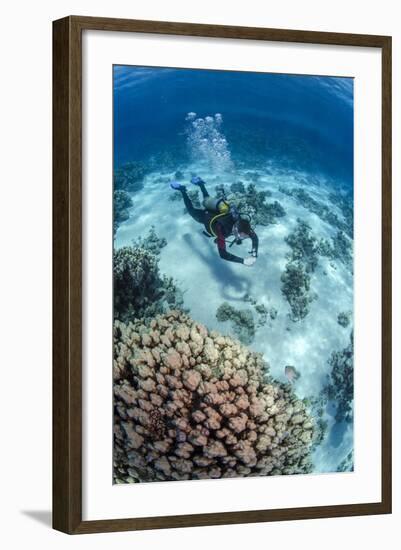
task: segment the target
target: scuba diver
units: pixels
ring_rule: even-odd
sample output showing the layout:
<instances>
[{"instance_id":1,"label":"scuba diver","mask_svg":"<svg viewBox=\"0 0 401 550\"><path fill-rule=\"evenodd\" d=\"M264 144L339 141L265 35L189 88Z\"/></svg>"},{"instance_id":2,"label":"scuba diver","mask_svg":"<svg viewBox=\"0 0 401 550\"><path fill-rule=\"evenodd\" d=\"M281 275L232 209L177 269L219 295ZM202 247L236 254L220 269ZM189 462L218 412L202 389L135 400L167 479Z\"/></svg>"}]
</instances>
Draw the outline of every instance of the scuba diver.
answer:
<instances>
[{"instance_id":1,"label":"scuba diver","mask_svg":"<svg viewBox=\"0 0 401 550\"><path fill-rule=\"evenodd\" d=\"M228 204L224 197L220 198L214 198L210 196L205 186L205 182L198 176L191 177L191 183L199 187L203 196L203 205L204 209L199 209L194 207L187 193L186 187L178 182L174 181L170 183L171 188L181 192L187 211L195 221L204 225L205 229L204 234L209 237L214 236L220 257L225 260L251 266L255 263L258 252L258 238L251 226L249 220L242 218L236 207ZM226 238L231 236L235 237L229 245L238 244L242 244L243 239L250 238L252 242L252 250L249 252L250 256L243 258L230 253L226 249Z\"/></svg>"}]
</instances>

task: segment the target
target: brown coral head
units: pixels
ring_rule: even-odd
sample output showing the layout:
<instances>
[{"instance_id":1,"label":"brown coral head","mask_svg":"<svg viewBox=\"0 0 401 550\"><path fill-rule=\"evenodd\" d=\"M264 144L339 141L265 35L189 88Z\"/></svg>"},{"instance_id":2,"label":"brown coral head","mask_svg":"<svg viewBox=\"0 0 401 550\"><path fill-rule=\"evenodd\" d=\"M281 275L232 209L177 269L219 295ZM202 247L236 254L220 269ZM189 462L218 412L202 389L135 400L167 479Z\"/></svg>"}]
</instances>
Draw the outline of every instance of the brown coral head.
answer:
<instances>
[{"instance_id":1,"label":"brown coral head","mask_svg":"<svg viewBox=\"0 0 401 550\"><path fill-rule=\"evenodd\" d=\"M116 322L115 333L115 474L117 482L128 482L132 479L143 481L157 481L303 473L311 471L311 454L313 426L302 401L298 400L289 385L266 379L267 368L260 354L252 352L236 340L212 331L178 310L153 318L148 324L141 321L127 324Z\"/></svg>"}]
</instances>

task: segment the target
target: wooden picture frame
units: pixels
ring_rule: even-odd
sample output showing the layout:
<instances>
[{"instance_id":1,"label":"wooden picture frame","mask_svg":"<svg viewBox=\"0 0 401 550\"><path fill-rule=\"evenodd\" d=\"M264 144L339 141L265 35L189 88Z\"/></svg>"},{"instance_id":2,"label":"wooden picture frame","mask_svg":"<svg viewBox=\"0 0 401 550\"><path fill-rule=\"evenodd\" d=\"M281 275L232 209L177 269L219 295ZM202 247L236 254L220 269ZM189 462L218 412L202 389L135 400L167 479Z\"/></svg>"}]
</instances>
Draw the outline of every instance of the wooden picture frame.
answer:
<instances>
[{"instance_id":1,"label":"wooden picture frame","mask_svg":"<svg viewBox=\"0 0 401 550\"><path fill-rule=\"evenodd\" d=\"M53 22L53 528L71 534L245 523L391 513L391 37L366 35L181 23L71 16ZM340 45L381 49L382 63L382 321L382 362L381 366L382 388L382 496L379 502L357 504L198 514L187 515L82 521L82 186L82 139L81 135L82 121L82 33L86 30L121 31L126 32L273 41L306 44Z\"/></svg>"}]
</instances>

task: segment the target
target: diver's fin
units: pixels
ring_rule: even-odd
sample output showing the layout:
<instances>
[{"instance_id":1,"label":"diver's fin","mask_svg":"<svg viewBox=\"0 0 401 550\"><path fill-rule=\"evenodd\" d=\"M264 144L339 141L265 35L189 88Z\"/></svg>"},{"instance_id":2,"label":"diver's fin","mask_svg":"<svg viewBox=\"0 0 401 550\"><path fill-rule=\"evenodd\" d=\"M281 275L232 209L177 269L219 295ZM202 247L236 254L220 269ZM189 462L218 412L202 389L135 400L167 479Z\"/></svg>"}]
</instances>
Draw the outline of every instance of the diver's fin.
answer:
<instances>
[{"instance_id":1,"label":"diver's fin","mask_svg":"<svg viewBox=\"0 0 401 550\"><path fill-rule=\"evenodd\" d=\"M170 183L170 187L175 190L184 190L185 188L185 186L176 181L171 181Z\"/></svg>"},{"instance_id":2,"label":"diver's fin","mask_svg":"<svg viewBox=\"0 0 401 550\"><path fill-rule=\"evenodd\" d=\"M205 183L199 176L193 176L191 179L191 183L198 186Z\"/></svg>"}]
</instances>

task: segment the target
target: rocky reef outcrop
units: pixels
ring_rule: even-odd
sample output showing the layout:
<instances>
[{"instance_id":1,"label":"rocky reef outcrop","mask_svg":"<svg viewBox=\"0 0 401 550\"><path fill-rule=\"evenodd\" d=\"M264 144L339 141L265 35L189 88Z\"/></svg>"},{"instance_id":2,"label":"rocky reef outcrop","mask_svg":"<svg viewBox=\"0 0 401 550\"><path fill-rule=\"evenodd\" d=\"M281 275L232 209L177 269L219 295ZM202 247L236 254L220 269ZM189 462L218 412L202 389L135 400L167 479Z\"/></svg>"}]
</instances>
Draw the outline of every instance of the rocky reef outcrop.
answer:
<instances>
[{"instance_id":1,"label":"rocky reef outcrop","mask_svg":"<svg viewBox=\"0 0 401 550\"><path fill-rule=\"evenodd\" d=\"M114 369L115 419L114 478L117 483L140 481L158 481L306 473L311 472L311 451L314 427L303 402L296 398L289 384L279 384L268 375L268 368L260 355L252 352L235 340L209 330L180 311L171 311L146 322L141 320L127 324L116 320L114 330Z\"/></svg>"}]
</instances>

